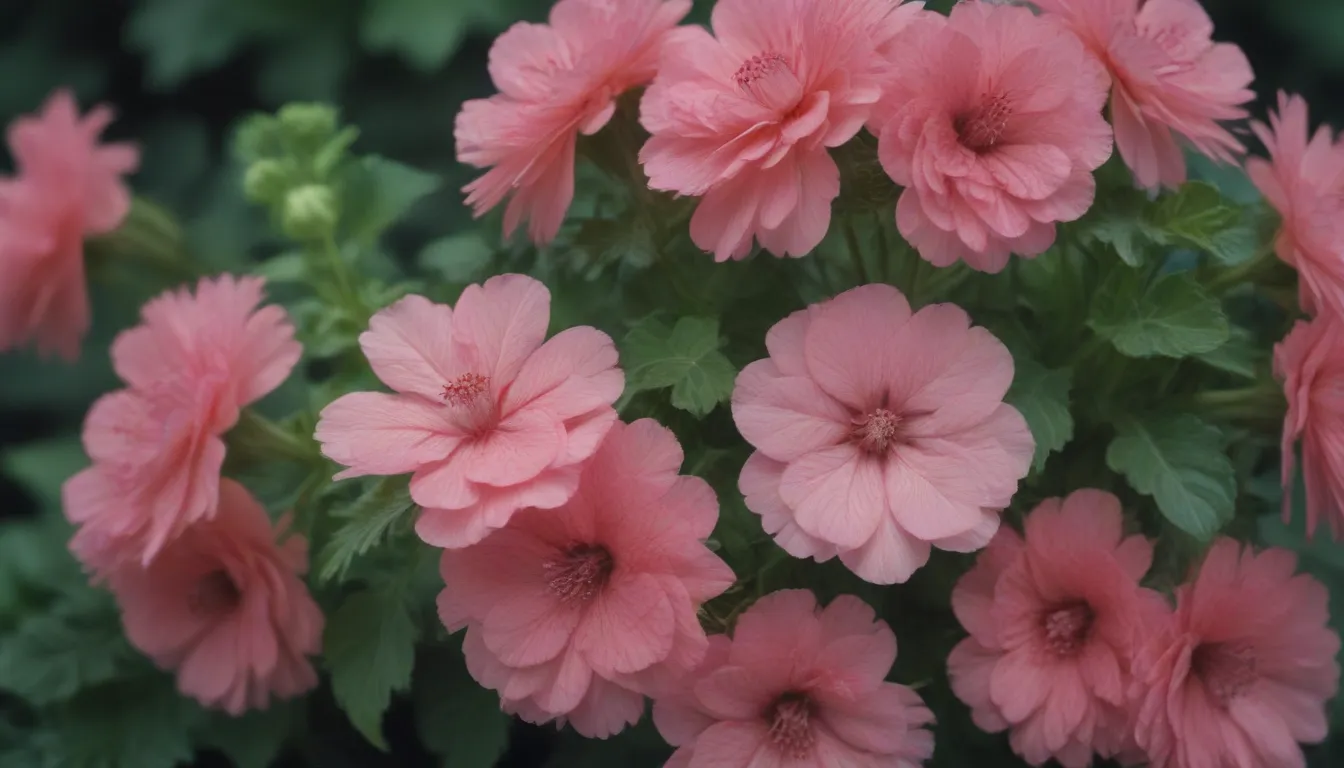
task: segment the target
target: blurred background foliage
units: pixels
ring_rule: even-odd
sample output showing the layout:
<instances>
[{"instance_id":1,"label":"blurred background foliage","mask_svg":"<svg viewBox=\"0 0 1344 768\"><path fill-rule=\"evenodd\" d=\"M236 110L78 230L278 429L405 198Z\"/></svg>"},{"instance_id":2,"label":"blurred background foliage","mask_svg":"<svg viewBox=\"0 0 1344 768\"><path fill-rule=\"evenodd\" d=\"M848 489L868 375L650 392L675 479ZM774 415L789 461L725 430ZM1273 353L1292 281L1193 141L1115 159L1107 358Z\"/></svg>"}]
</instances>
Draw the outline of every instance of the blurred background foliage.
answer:
<instances>
[{"instance_id":1,"label":"blurred background foliage","mask_svg":"<svg viewBox=\"0 0 1344 768\"><path fill-rule=\"evenodd\" d=\"M240 269L280 249L260 211L240 195L240 169L230 155L231 135L243 116L297 99L338 103L345 123L360 128L359 151L383 155L442 177L444 184L399 224L388 242L394 261L464 265L480 241L458 190L474 173L454 161L453 121L462 101L492 92L485 65L491 39L514 20L543 20L549 0L0 0L0 123L36 109L53 87L70 86L85 106L97 101L112 102L120 115L109 136L138 140L145 155L134 189L180 217L195 256L211 270ZM0 357L0 519L0 628L33 596L22 593L24 583L80 590L75 564L47 545L64 537L59 516L59 485L84 462L77 435L82 416L94 397L117 386L106 355L110 339L133 321L140 302L171 284L167 276L159 283L107 274L94 291L95 325L78 365L45 362L26 352ZM1203 0L1219 30L1216 37L1241 44L1257 69L1258 115L1281 88L1305 95L1317 121L1344 124L1344 1ZM316 766L430 765L428 753L398 748L416 726L394 709L388 725L394 753L376 753L334 713L311 712ZM1304 566L1332 584L1337 614L1344 611L1344 554L1321 541L1305 545L1299 530L1265 522L1263 540L1304 550ZM560 748L550 765L565 765L566 745L532 731L514 739L504 765L539 765L539 754ZM1314 765L1344 765L1344 749L1337 738L1311 755ZM660 741L646 720L625 743L658 754ZM712 0L695 0L694 20L706 20ZM906 645L901 658L917 663L920 649ZM109 658L127 651L110 637ZM205 755L199 765L224 765L217 756ZM44 512L40 524L16 524Z\"/></svg>"}]
</instances>

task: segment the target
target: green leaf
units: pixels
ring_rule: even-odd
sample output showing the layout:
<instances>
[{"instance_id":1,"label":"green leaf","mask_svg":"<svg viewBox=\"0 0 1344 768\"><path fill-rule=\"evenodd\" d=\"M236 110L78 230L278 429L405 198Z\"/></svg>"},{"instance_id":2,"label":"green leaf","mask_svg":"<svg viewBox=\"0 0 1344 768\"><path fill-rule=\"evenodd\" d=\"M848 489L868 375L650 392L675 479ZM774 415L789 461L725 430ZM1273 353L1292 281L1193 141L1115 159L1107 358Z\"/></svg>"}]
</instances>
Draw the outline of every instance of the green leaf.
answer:
<instances>
[{"instance_id":1,"label":"green leaf","mask_svg":"<svg viewBox=\"0 0 1344 768\"><path fill-rule=\"evenodd\" d=\"M443 65L460 45L465 35L471 10L468 4L438 0L371 0L360 23L360 43L371 52L398 52L413 66L424 71L433 70Z\"/></svg>"},{"instance_id":2,"label":"green leaf","mask_svg":"<svg viewBox=\"0 0 1344 768\"><path fill-rule=\"evenodd\" d=\"M1061 450L1073 437L1074 421L1069 409L1073 374L1068 369L1050 370L1030 359L1017 360L1013 383L1005 400L1018 409L1026 420L1036 443L1033 467L1036 472L1042 470L1050 453Z\"/></svg>"},{"instance_id":3,"label":"green leaf","mask_svg":"<svg viewBox=\"0 0 1344 768\"><path fill-rule=\"evenodd\" d=\"M1091 231L1097 240L1112 246L1122 260L1131 267L1138 267L1144 263L1146 255L1143 245L1148 238L1139 224L1132 217L1116 215L1108 215L1102 217L1093 224Z\"/></svg>"},{"instance_id":4,"label":"green leaf","mask_svg":"<svg viewBox=\"0 0 1344 768\"><path fill-rule=\"evenodd\" d=\"M627 263L636 268L645 268L653 263L657 250L653 235L642 219L632 214L615 220L594 218L583 221L573 243L576 250L582 252L592 264L599 266L610 264Z\"/></svg>"},{"instance_id":5,"label":"green leaf","mask_svg":"<svg viewBox=\"0 0 1344 768\"><path fill-rule=\"evenodd\" d=\"M67 596L52 610L32 615L0 643L0 688L16 694L35 706L42 706L68 699L84 688L111 680L127 662L137 656L125 641L115 602L105 593L85 587Z\"/></svg>"},{"instance_id":6,"label":"green leaf","mask_svg":"<svg viewBox=\"0 0 1344 768\"><path fill-rule=\"evenodd\" d=\"M32 493L43 509L52 511L61 510L61 488L66 480L89 464L79 437L74 435L24 444L0 454L0 471L12 478Z\"/></svg>"},{"instance_id":7,"label":"green leaf","mask_svg":"<svg viewBox=\"0 0 1344 768\"><path fill-rule=\"evenodd\" d=\"M702 418L731 396L737 371L719 350L721 345L717 320L684 316L671 329L655 318L648 318L637 325L626 335L622 349L629 393L671 387L671 404Z\"/></svg>"},{"instance_id":8,"label":"green leaf","mask_svg":"<svg viewBox=\"0 0 1344 768\"><path fill-rule=\"evenodd\" d=\"M238 3L227 0L195 0L189 3L178 0L143 0L137 4L127 24L126 35L129 47L145 53L147 63L147 80L152 87L163 90L170 89L193 74L222 64L244 43L250 31L247 21L237 11Z\"/></svg>"},{"instance_id":9,"label":"green leaf","mask_svg":"<svg viewBox=\"0 0 1344 768\"><path fill-rule=\"evenodd\" d=\"M1190 181L1177 191L1160 199L1150 215L1153 225L1170 235L1175 242L1207 252L1226 261L1234 244L1224 233L1237 224L1241 216L1240 211L1223 197L1216 187L1201 181Z\"/></svg>"},{"instance_id":10,"label":"green leaf","mask_svg":"<svg viewBox=\"0 0 1344 768\"><path fill-rule=\"evenodd\" d=\"M1117 436L1109 446L1106 457L1108 466L1125 476L1131 485L1141 493L1154 497L1162 514L1177 527L1202 540L1209 540L1233 517L1236 491L1236 479L1233 465L1224 450L1222 433L1191 414L1174 416L1156 416L1140 421L1128 421L1119 426Z\"/></svg>"},{"instance_id":11,"label":"green leaf","mask_svg":"<svg viewBox=\"0 0 1344 768\"><path fill-rule=\"evenodd\" d=\"M1228 321L1216 299L1208 295L1192 276L1182 273L1165 275L1145 286L1138 270L1113 269L1094 297L1089 326L1124 354L1131 357L1167 356L1176 358L1212 351L1227 341L1230 332Z\"/></svg>"},{"instance_id":12,"label":"green leaf","mask_svg":"<svg viewBox=\"0 0 1344 768\"><path fill-rule=\"evenodd\" d=\"M385 589L368 589L351 594L329 618L324 634L324 654L330 670L334 696L353 724L371 743L385 751L388 747L381 731L381 721L394 693L407 690L411 681L417 632L402 595Z\"/></svg>"},{"instance_id":13,"label":"green leaf","mask_svg":"<svg viewBox=\"0 0 1344 768\"><path fill-rule=\"evenodd\" d=\"M423 270L439 273L449 283L466 284L478 281L485 276L494 256L494 250L478 232L466 232L436 240L426 245L419 255L419 264Z\"/></svg>"},{"instance_id":14,"label":"green leaf","mask_svg":"<svg viewBox=\"0 0 1344 768\"><path fill-rule=\"evenodd\" d=\"M404 216L414 204L440 187L442 180L437 176L376 155L369 155L361 158L347 170L342 205L342 227L351 238L364 242L373 242L389 227Z\"/></svg>"},{"instance_id":15,"label":"green leaf","mask_svg":"<svg viewBox=\"0 0 1344 768\"><path fill-rule=\"evenodd\" d=\"M501 711L498 695L476 683L468 673L460 649L439 649L423 657L418 664L413 697L416 725L421 740L427 748L442 758L445 768L494 768L507 747L510 718Z\"/></svg>"},{"instance_id":16,"label":"green leaf","mask_svg":"<svg viewBox=\"0 0 1344 768\"><path fill-rule=\"evenodd\" d=\"M270 283L303 283L311 280L305 255L301 252L287 252L268 259L253 268L252 274L263 278Z\"/></svg>"},{"instance_id":17,"label":"green leaf","mask_svg":"<svg viewBox=\"0 0 1344 768\"><path fill-rule=\"evenodd\" d=\"M144 675L107 684L84 692L71 701L52 710L43 723L50 726L35 736L36 747L47 758L43 768L169 768L190 762L194 753L190 734L204 716L204 711L192 701L178 694L171 676L147 670Z\"/></svg>"},{"instance_id":18,"label":"green leaf","mask_svg":"<svg viewBox=\"0 0 1344 768\"><path fill-rule=\"evenodd\" d=\"M318 574L319 580L325 582L344 575L353 561L384 541L395 528L409 524L413 517L412 513L416 508L410 497L408 486L381 480L346 510L332 513L336 517L344 518L348 521L338 529L323 549L319 560L322 564Z\"/></svg>"},{"instance_id":19,"label":"green leaf","mask_svg":"<svg viewBox=\"0 0 1344 768\"><path fill-rule=\"evenodd\" d=\"M1223 344L1210 351L1196 355L1197 359L1206 364L1223 371L1251 380L1256 380L1261 370L1267 370L1270 363L1268 353L1257 344L1253 335L1250 331L1240 326L1231 326L1229 339Z\"/></svg>"},{"instance_id":20,"label":"green leaf","mask_svg":"<svg viewBox=\"0 0 1344 768\"><path fill-rule=\"evenodd\" d=\"M224 712L212 711L198 733L199 740L227 756L236 768L268 768L276 761L295 724L296 706L293 702L277 701L264 710L250 710L238 717L233 717Z\"/></svg>"}]
</instances>

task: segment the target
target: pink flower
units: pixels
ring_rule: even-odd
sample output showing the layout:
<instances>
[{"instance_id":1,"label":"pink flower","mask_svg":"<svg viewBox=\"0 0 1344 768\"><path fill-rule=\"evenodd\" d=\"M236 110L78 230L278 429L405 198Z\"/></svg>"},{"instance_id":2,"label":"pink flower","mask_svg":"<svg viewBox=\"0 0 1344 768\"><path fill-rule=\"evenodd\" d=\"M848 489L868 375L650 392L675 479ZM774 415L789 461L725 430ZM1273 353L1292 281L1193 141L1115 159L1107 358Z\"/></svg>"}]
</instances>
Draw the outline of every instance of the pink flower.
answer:
<instances>
[{"instance_id":1,"label":"pink flower","mask_svg":"<svg viewBox=\"0 0 1344 768\"><path fill-rule=\"evenodd\" d=\"M413 473L410 489L413 500L424 508L415 528L422 539L436 546L454 548L479 543L491 530L504 527L516 511L530 507L553 509L567 502L578 487L581 464L592 455L617 416L612 406L625 383L611 338L590 327L569 328L543 344L549 320L550 294L540 282L522 275L503 275L465 289L455 309L410 295L375 315L359 340L375 374L397 394L359 392L343 396L323 409L315 434L326 456L349 468L335 478Z\"/></svg>"},{"instance_id":2,"label":"pink flower","mask_svg":"<svg viewBox=\"0 0 1344 768\"><path fill-rule=\"evenodd\" d=\"M228 276L200 280L194 297L186 288L168 292L148 302L142 309L143 324L119 334L111 349L115 370L129 386L95 401L86 418L82 442L94 465L70 478L63 490L65 513L70 520L82 527L72 544L88 565L99 571L123 556L146 563L189 527L216 514L225 448L221 436L236 424L240 409L266 395L283 382L302 354L285 311L279 306L256 307L263 299L263 280Z\"/></svg>"},{"instance_id":3,"label":"pink flower","mask_svg":"<svg viewBox=\"0 0 1344 768\"><path fill-rule=\"evenodd\" d=\"M703 544L719 518L717 500L705 480L676 474L684 457L672 432L648 419L628 425L617 422L585 469L576 495L560 509L522 511L506 526L472 548L444 551L441 568L446 587L438 599L439 616L451 632L467 627L464 647L469 671L479 683L500 692L503 708L531 722L568 721L584 736L606 738L639 719L644 709L643 698L690 672L703 657L709 644L696 616L699 605L725 591L735 579L732 570Z\"/></svg>"},{"instance_id":4,"label":"pink flower","mask_svg":"<svg viewBox=\"0 0 1344 768\"><path fill-rule=\"evenodd\" d=\"M944 267L960 260L981 271L1000 272L1012 252L1032 258L1047 249L1055 239L1055 222L1076 220L1093 202L1096 184L1091 173L1111 155L1111 131L1101 115L1107 89L1105 72L1067 32L1025 8L964 1L953 8L949 18L923 13L889 54L891 66L886 92L869 125L879 137L879 159L893 180L906 187L898 201L896 219L901 232L928 262Z\"/></svg>"},{"instance_id":5,"label":"pink flower","mask_svg":"<svg viewBox=\"0 0 1344 768\"><path fill-rule=\"evenodd\" d=\"M1152 544L1141 536L1122 536L1123 516L1118 498L1102 491L1080 490L1063 499L1047 499L1027 518L1025 543L1014 531L1003 529L953 591L953 610L971 636L956 646L947 660L953 692L971 707L976 724L990 733L1010 729L1013 750L1034 766L1054 759L1068 768L1085 768L1095 752L1109 758L1129 747L1128 692L1132 656L1147 627L1164 621L1169 611L1160 595L1137 586L1152 562Z\"/></svg>"},{"instance_id":6,"label":"pink flower","mask_svg":"<svg viewBox=\"0 0 1344 768\"><path fill-rule=\"evenodd\" d=\"M1182 137L1203 155L1231 163L1244 147L1219 121L1239 120L1248 114L1241 106L1255 97L1249 86L1254 76L1245 54L1234 44L1212 42L1213 24L1197 0L1033 0L1035 4L1065 21L1108 69L1113 83L1111 113L1117 148L1141 188L1178 187L1187 178L1184 158L1176 137Z\"/></svg>"},{"instance_id":7,"label":"pink flower","mask_svg":"<svg viewBox=\"0 0 1344 768\"><path fill-rule=\"evenodd\" d=\"M702 198L689 226L694 243L720 260L745 258L755 237L775 256L802 256L820 244L829 225L832 200L839 196L840 172L826 149L844 144L860 130L880 95L881 58L875 53L876 35L889 29L883 19L893 5L883 0L719 0L713 10L714 37L700 27L684 27L668 38L657 77L642 98L641 121L652 135L639 155L653 188Z\"/></svg>"},{"instance_id":8,"label":"pink flower","mask_svg":"<svg viewBox=\"0 0 1344 768\"><path fill-rule=\"evenodd\" d=\"M547 243L556 237L573 197L576 140L579 134L594 135L613 117L618 96L653 79L663 38L690 10L691 0L559 0L551 10L549 25L517 23L497 39L490 52L489 72L500 93L490 98L468 101L457 118L455 133L459 161L490 170L464 188L469 203L478 217L513 195L505 215L504 232L510 236L525 218L530 220L529 234L536 243Z\"/></svg>"},{"instance_id":9,"label":"pink flower","mask_svg":"<svg viewBox=\"0 0 1344 768\"><path fill-rule=\"evenodd\" d=\"M791 315L771 328L765 340L771 357L748 365L737 378L732 411L740 432L757 450L744 466L739 483L749 508L763 517L763 526L791 555L825 560L837 554L859 577L878 583L902 582L927 561L931 547L971 552L987 544L999 526L998 511L1007 506L1029 467L1035 443L1021 414L1001 401L1013 379L1013 361L1007 349L983 328L971 328L965 311L951 304L931 305L914 314L899 290L887 285L866 285Z\"/></svg>"},{"instance_id":10,"label":"pink flower","mask_svg":"<svg viewBox=\"0 0 1344 768\"><path fill-rule=\"evenodd\" d=\"M1227 538L1215 542L1193 583L1178 588L1176 613L1169 629L1153 637L1136 659L1134 672L1140 697L1136 723L1137 742L1147 751L1152 768L1200 768L1211 766L1303 768L1305 761L1297 742L1316 743L1325 740L1328 731L1325 704L1338 690L1340 669L1335 657L1340 648L1340 638L1327 627L1329 594L1324 586L1307 575L1293 575L1297 559L1287 550L1271 549L1258 555Z\"/></svg>"},{"instance_id":11,"label":"pink flower","mask_svg":"<svg viewBox=\"0 0 1344 768\"><path fill-rule=\"evenodd\" d=\"M1329 127L1322 126L1309 138L1308 106L1302 98L1280 93L1278 115L1271 113L1269 127L1257 122L1251 126L1270 153L1270 162L1257 158L1248 159L1246 169L1251 179L1283 219L1276 246L1279 257L1299 271L1302 308L1311 313L1328 310L1344 318L1344 226L1339 222L1344 221L1344 141L1336 142Z\"/></svg>"},{"instance_id":12,"label":"pink flower","mask_svg":"<svg viewBox=\"0 0 1344 768\"><path fill-rule=\"evenodd\" d=\"M60 89L49 98L39 115L20 117L9 127L8 140L19 174L17 179L0 179L0 351L15 348L32 338L41 354L56 353L71 361L78 356L81 340L91 321L85 282L83 243L86 236L108 233L118 227L130 209L130 196L121 178L138 167L138 152L131 144L98 144L99 135L112 119L110 107L98 106L82 119L71 93Z\"/></svg>"},{"instance_id":13,"label":"pink flower","mask_svg":"<svg viewBox=\"0 0 1344 768\"><path fill-rule=\"evenodd\" d=\"M288 699L316 686L317 676L307 657L319 653L324 619L301 578L306 570L307 546L302 536L286 535L283 521L274 531L264 510L239 483L226 479L220 485L220 515L197 524L169 543L150 565L124 564L111 570L108 581L121 606L123 623L129 641L162 668L178 671L178 690L208 706L220 708L236 715L249 708L266 708L272 696Z\"/></svg>"},{"instance_id":14,"label":"pink flower","mask_svg":"<svg viewBox=\"0 0 1344 768\"><path fill-rule=\"evenodd\" d=\"M1303 467L1307 495L1306 528L1309 534L1315 531L1321 519L1325 519L1335 539L1344 538L1344 318L1327 313L1311 321L1299 321L1285 339L1274 348L1275 373L1283 382L1288 405L1282 436L1282 480L1284 488L1283 516L1286 521L1291 515L1291 491L1294 483L1295 459L1294 444L1301 439Z\"/></svg>"},{"instance_id":15,"label":"pink flower","mask_svg":"<svg viewBox=\"0 0 1344 768\"><path fill-rule=\"evenodd\" d=\"M792 768L833 768L841 766L885 766L913 768L933 756L933 735L923 727L934 720L917 693L902 685L883 681L897 657L896 638L860 599L843 594L823 610L809 591L791 590L765 595L738 618L731 640L716 636L701 668L681 681L681 687L655 700L654 721L663 738L678 748L667 768L746 768L750 766L788 766Z\"/></svg>"}]
</instances>

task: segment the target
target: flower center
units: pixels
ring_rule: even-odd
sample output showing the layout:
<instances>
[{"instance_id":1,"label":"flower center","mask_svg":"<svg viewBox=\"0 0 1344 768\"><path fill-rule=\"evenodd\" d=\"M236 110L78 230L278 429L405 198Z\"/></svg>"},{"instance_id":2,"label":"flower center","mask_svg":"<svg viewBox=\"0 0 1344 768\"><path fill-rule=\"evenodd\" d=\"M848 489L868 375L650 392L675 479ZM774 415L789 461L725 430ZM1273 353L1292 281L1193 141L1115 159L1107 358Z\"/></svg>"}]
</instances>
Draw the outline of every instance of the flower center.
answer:
<instances>
[{"instance_id":1,"label":"flower center","mask_svg":"<svg viewBox=\"0 0 1344 768\"><path fill-rule=\"evenodd\" d=\"M488 393L490 378L476 373L464 373L445 385L441 394L442 399L449 405L455 408L466 408L476 403Z\"/></svg>"},{"instance_id":2,"label":"flower center","mask_svg":"<svg viewBox=\"0 0 1344 768\"><path fill-rule=\"evenodd\" d=\"M193 615L204 618L218 616L232 611L241 602L241 592L225 569L216 569L202 576L188 595L188 608Z\"/></svg>"},{"instance_id":3,"label":"flower center","mask_svg":"<svg viewBox=\"0 0 1344 768\"><path fill-rule=\"evenodd\" d=\"M744 62L733 76L734 81L740 89L764 107L784 113L793 110L803 98L803 87L784 55L777 53L762 53L754 56Z\"/></svg>"},{"instance_id":4,"label":"flower center","mask_svg":"<svg viewBox=\"0 0 1344 768\"><path fill-rule=\"evenodd\" d=\"M542 565L549 591L565 602L586 602L596 596L608 582L614 569L614 561L609 551L600 545L580 544L572 547L560 557Z\"/></svg>"},{"instance_id":5,"label":"flower center","mask_svg":"<svg viewBox=\"0 0 1344 768\"><path fill-rule=\"evenodd\" d=\"M862 450L872 453L884 453L899 436L899 430L902 420L901 416L885 408L880 408L854 420L855 428L852 434Z\"/></svg>"},{"instance_id":6,"label":"flower center","mask_svg":"<svg viewBox=\"0 0 1344 768\"><path fill-rule=\"evenodd\" d=\"M999 142L1012 114L1012 107L1007 96L1000 94L984 94L977 105L971 109L956 116L954 126L961 144L976 153L982 154L994 148Z\"/></svg>"},{"instance_id":7,"label":"flower center","mask_svg":"<svg viewBox=\"0 0 1344 768\"><path fill-rule=\"evenodd\" d=\"M816 740L815 735L810 727L811 702L805 693L790 692L782 695L772 704L767 714L770 725L769 734L772 744L784 756L801 760L810 754Z\"/></svg>"},{"instance_id":8,"label":"flower center","mask_svg":"<svg viewBox=\"0 0 1344 768\"><path fill-rule=\"evenodd\" d=\"M1197 646L1191 655L1191 672L1202 682L1206 690L1224 707L1245 693L1258 678L1257 656L1253 646L1243 642L1227 643L1208 643Z\"/></svg>"},{"instance_id":9,"label":"flower center","mask_svg":"<svg viewBox=\"0 0 1344 768\"><path fill-rule=\"evenodd\" d=\"M1056 657L1067 658L1076 655L1088 638L1096 617L1090 606L1082 602L1077 602L1058 607L1045 615L1042 620L1046 646Z\"/></svg>"}]
</instances>

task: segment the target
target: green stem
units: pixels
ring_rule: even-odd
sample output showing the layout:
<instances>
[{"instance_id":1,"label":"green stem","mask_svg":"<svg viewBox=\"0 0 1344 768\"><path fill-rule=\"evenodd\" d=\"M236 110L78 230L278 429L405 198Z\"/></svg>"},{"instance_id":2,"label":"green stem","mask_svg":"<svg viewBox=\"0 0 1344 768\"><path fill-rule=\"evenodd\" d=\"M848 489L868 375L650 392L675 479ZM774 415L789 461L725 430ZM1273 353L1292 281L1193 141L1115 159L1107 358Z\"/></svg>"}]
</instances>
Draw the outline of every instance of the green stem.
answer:
<instances>
[{"instance_id":1,"label":"green stem","mask_svg":"<svg viewBox=\"0 0 1344 768\"><path fill-rule=\"evenodd\" d=\"M316 442L305 440L278 425L251 409L245 409L240 412L238 422L228 434L227 439L231 449L247 461L287 460L303 463L314 463L320 460L321 455Z\"/></svg>"},{"instance_id":2,"label":"green stem","mask_svg":"<svg viewBox=\"0 0 1344 768\"><path fill-rule=\"evenodd\" d=\"M1245 283L1253 283L1277 267L1278 262L1273 246L1270 244L1263 247L1250 259L1237 265L1213 273L1207 284L1208 290L1215 295L1222 295L1236 287Z\"/></svg>"},{"instance_id":3,"label":"green stem","mask_svg":"<svg viewBox=\"0 0 1344 768\"><path fill-rule=\"evenodd\" d=\"M852 219L846 219L844 230L847 246L861 284L871 283L867 268L862 255L857 234Z\"/></svg>"}]
</instances>

